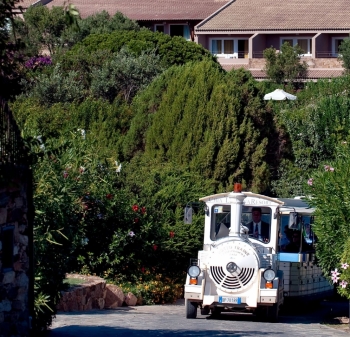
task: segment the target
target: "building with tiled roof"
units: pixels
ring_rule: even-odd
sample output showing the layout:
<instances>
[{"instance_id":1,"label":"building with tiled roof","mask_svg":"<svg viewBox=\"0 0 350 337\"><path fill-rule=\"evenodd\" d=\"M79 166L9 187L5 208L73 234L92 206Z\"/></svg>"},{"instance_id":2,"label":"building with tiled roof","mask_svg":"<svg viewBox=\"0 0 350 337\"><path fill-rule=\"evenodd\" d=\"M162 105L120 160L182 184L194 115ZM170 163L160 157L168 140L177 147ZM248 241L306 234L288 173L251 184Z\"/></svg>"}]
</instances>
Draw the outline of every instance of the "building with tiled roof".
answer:
<instances>
[{"instance_id":1,"label":"building with tiled roof","mask_svg":"<svg viewBox=\"0 0 350 337\"><path fill-rule=\"evenodd\" d=\"M225 69L235 68L239 66L243 66L251 70L253 74L258 74L259 70L263 69L263 50L272 46L278 51L284 42L288 42L292 45L298 44L304 51L302 58L309 64L308 78L312 79L323 78L329 78L341 75L343 70L341 63L337 59L339 46L345 37L349 37L350 29L350 8L348 0L251 0L232 0L225 6L210 15L195 27L196 41L216 55Z\"/></svg>"},{"instance_id":2,"label":"building with tiled roof","mask_svg":"<svg viewBox=\"0 0 350 337\"><path fill-rule=\"evenodd\" d=\"M279 50L282 44L287 41L292 45L298 44L305 52L301 57L309 64L308 79L339 77L343 71L342 65L338 60L338 47L345 37L349 37L350 29L350 7L347 0L206 0L105 0L101 1L91 0L70 0L71 4L75 5L82 18L95 14L104 10L113 15L117 12L122 12L125 16L154 31L160 31L172 36L179 35L202 45L217 56L224 69L228 69L242 67L250 70L255 77L260 79L265 78L263 70L264 66L263 52L265 48L273 47ZM54 6L64 6L65 0L25 0L20 4L25 8L34 4L42 3L50 8Z\"/></svg>"}]
</instances>

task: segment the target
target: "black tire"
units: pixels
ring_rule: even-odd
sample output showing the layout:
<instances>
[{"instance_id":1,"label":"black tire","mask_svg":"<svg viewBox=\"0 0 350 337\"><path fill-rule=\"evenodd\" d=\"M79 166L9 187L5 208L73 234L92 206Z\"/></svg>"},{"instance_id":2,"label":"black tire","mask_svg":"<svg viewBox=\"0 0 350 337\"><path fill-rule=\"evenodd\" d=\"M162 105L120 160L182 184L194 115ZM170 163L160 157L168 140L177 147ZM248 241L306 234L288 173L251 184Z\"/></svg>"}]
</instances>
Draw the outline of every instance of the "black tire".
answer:
<instances>
[{"instance_id":1,"label":"black tire","mask_svg":"<svg viewBox=\"0 0 350 337\"><path fill-rule=\"evenodd\" d=\"M276 322L278 321L279 311L279 307L277 303L276 303L272 305L274 306L268 307L267 312L267 320L270 322Z\"/></svg>"},{"instance_id":2,"label":"black tire","mask_svg":"<svg viewBox=\"0 0 350 337\"><path fill-rule=\"evenodd\" d=\"M214 318L219 318L223 310L224 309L219 307L215 307L211 309L211 316Z\"/></svg>"},{"instance_id":3,"label":"black tire","mask_svg":"<svg viewBox=\"0 0 350 337\"><path fill-rule=\"evenodd\" d=\"M193 319L197 318L197 312L198 304L194 302L189 302L191 301L187 300L186 299L185 304L186 318L189 319Z\"/></svg>"}]
</instances>

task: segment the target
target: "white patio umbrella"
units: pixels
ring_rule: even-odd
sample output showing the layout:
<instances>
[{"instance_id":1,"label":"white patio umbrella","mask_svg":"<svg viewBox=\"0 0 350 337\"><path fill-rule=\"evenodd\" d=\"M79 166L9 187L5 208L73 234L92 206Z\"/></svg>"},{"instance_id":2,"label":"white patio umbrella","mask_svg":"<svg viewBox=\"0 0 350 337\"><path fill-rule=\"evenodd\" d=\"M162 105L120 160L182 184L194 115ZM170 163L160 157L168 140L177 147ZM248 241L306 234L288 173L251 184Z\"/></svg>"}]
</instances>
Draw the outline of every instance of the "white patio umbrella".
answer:
<instances>
[{"instance_id":1,"label":"white patio umbrella","mask_svg":"<svg viewBox=\"0 0 350 337\"><path fill-rule=\"evenodd\" d=\"M277 89L272 92L267 94L264 96L264 100L296 100L297 98L297 97L293 95L288 93L281 89Z\"/></svg>"}]
</instances>

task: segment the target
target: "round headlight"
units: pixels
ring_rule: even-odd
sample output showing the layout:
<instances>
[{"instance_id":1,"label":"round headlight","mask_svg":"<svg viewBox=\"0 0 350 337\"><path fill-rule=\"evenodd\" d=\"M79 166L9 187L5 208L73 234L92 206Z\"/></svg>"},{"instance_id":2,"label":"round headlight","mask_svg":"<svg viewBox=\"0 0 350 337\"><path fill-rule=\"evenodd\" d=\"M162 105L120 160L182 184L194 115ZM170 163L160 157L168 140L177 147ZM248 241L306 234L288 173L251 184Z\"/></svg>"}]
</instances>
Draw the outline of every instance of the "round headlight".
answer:
<instances>
[{"instance_id":1,"label":"round headlight","mask_svg":"<svg viewBox=\"0 0 350 337\"><path fill-rule=\"evenodd\" d=\"M272 281L275 277L276 275L274 270L269 268L270 269L266 269L263 273L263 276L266 281Z\"/></svg>"},{"instance_id":2,"label":"round headlight","mask_svg":"<svg viewBox=\"0 0 350 337\"><path fill-rule=\"evenodd\" d=\"M188 272L189 276L194 278L198 277L198 276L200 273L200 268L198 266L194 265L195 266L191 266L188 268Z\"/></svg>"}]
</instances>

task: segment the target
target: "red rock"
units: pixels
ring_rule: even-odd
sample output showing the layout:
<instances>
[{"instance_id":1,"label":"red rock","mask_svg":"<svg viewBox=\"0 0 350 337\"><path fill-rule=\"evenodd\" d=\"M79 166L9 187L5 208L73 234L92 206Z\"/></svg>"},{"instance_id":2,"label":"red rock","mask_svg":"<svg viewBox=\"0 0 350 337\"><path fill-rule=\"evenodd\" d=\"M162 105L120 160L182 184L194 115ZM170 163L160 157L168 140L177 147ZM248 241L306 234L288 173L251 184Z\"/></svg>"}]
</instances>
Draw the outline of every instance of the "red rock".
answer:
<instances>
[{"instance_id":1,"label":"red rock","mask_svg":"<svg viewBox=\"0 0 350 337\"><path fill-rule=\"evenodd\" d=\"M115 285L109 284L107 284L106 287L105 306L103 307L113 309L119 307L121 307L124 301L125 297L124 293L123 293L122 289Z\"/></svg>"}]
</instances>

